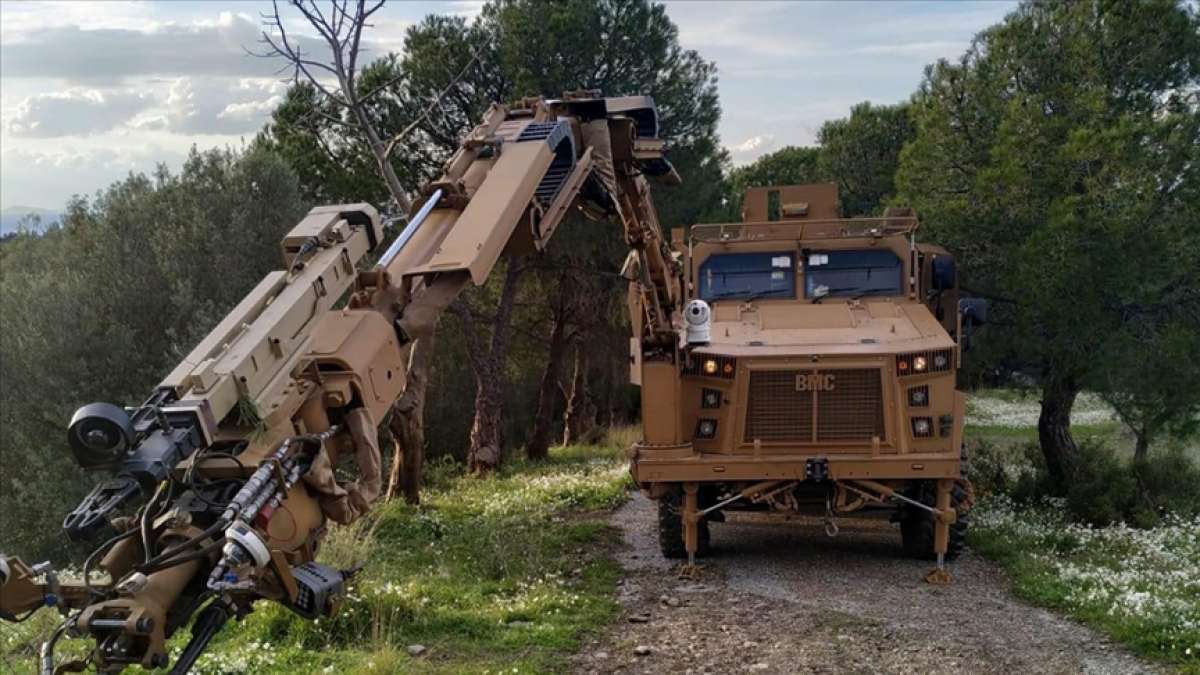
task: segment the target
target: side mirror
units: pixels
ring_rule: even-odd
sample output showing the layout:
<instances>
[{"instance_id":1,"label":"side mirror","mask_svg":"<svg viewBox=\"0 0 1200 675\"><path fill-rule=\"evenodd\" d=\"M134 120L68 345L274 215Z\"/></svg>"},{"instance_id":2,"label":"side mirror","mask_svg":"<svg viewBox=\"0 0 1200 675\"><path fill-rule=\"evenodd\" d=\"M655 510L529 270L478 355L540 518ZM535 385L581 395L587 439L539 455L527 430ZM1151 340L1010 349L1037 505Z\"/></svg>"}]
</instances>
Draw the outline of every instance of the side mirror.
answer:
<instances>
[{"instance_id":1,"label":"side mirror","mask_svg":"<svg viewBox=\"0 0 1200 675\"><path fill-rule=\"evenodd\" d=\"M980 298L961 298L959 302L959 311L961 318L962 333L959 338L963 351L970 351L972 338L976 328L987 323L988 304L987 300Z\"/></svg>"},{"instance_id":2,"label":"side mirror","mask_svg":"<svg viewBox=\"0 0 1200 675\"><path fill-rule=\"evenodd\" d=\"M981 298L964 298L959 300L959 311L962 316L964 326L979 326L987 323L988 311L988 300Z\"/></svg>"},{"instance_id":3,"label":"side mirror","mask_svg":"<svg viewBox=\"0 0 1200 675\"><path fill-rule=\"evenodd\" d=\"M932 288L939 291L953 289L956 285L956 264L954 258L945 255L934 257L932 261L931 278Z\"/></svg>"}]
</instances>

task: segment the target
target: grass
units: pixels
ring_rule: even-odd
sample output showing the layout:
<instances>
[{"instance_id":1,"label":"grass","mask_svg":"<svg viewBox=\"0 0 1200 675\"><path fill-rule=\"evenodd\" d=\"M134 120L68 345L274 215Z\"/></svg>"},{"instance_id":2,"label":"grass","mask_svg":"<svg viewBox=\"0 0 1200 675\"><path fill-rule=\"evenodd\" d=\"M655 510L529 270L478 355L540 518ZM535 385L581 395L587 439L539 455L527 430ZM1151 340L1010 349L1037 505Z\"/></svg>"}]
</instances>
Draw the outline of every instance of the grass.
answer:
<instances>
[{"instance_id":1,"label":"grass","mask_svg":"<svg viewBox=\"0 0 1200 675\"><path fill-rule=\"evenodd\" d=\"M1011 576L1015 593L1029 602L1069 614L1120 641L1142 656L1169 663L1185 673L1200 673L1200 518L1171 518L1153 529L1140 530L1121 525L1095 529L1066 521L1061 504L1049 502L1040 505L1020 507L1001 494L984 500L975 508L969 542L974 549L1001 564Z\"/></svg>"},{"instance_id":2,"label":"grass","mask_svg":"<svg viewBox=\"0 0 1200 675\"><path fill-rule=\"evenodd\" d=\"M449 462L430 465L421 507L388 502L354 526L334 529L325 542L319 558L337 567L366 562L339 615L309 623L277 605L264 602L240 624L228 624L196 666L196 673L473 673L556 672L586 633L608 624L618 610L613 591L622 571L609 554L616 534L604 521L605 512L626 500L630 483L619 438L604 445L557 448L545 463L508 462L496 475L481 479L464 476L460 466ZM55 625L57 617L44 611L28 623L4 628L0 638L0 670L17 673L34 672L33 646ZM83 654L87 641L60 642L60 655ZM187 636L184 629L170 642L174 653L182 649ZM424 645L425 653L411 657L408 646Z\"/></svg>"},{"instance_id":3,"label":"grass","mask_svg":"<svg viewBox=\"0 0 1200 675\"><path fill-rule=\"evenodd\" d=\"M1037 424L1040 407L1039 392L1016 389L982 389L968 394L964 435L969 441L982 440L1006 446L1038 441ZM1086 392L1079 395L1073 409L1071 431L1076 441L1106 444L1132 455L1134 437L1120 422L1114 410L1097 395ZM1156 440L1155 447L1179 447L1196 461L1200 463L1200 443L1186 443L1178 439L1163 438Z\"/></svg>"},{"instance_id":4,"label":"grass","mask_svg":"<svg viewBox=\"0 0 1200 675\"><path fill-rule=\"evenodd\" d=\"M1037 421L1040 410L1038 392L1007 389L988 389L974 392L967 398L966 425L965 432L969 438L983 438L997 442L1023 442L1037 440ZM1081 438L1092 437L1110 441L1117 441L1127 437L1127 433L1120 423L1115 413L1104 401L1094 394L1084 393L1077 398L1072 414L1072 432Z\"/></svg>"},{"instance_id":5,"label":"grass","mask_svg":"<svg viewBox=\"0 0 1200 675\"><path fill-rule=\"evenodd\" d=\"M1029 453L1038 454L1036 422L1039 405L1036 395L1015 391L989 390L969 396L966 435L973 452L972 467L978 494L984 495L974 512L969 541L972 548L1002 565L1010 575L1015 593L1029 602L1064 613L1113 637L1144 657L1171 664L1185 673L1200 674L1200 516L1193 507L1165 517L1154 528L1134 529L1123 523L1097 528L1070 521L1071 508L1081 505L1064 499L1018 504L1004 491L1028 483L1036 472ZM1102 457L1095 450L1111 447L1125 463L1132 457L1133 438L1098 397L1083 394L1073 413L1072 433L1076 440L1093 448L1092 458ZM1200 446L1182 440L1163 438L1151 448L1151 461L1179 461L1200 464ZM1085 493L1088 504L1117 494L1117 482L1106 482L1096 494Z\"/></svg>"},{"instance_id":6,"label":"grass","mask_svg":"<svg viewBox=\"0 0 1200 675\"><path fill-rule=\"evenodd\" d=\"M998 442L1020 442L1035 441L1039 438L1036 426L1023 427L999 425L986 425L966 424L965 433L968 438L984 438ZM1078 439L1093 438L1111 441L1118 441L1132 438L1120 424L1116 422L1089 424L1072 424L1072 435Z\"/></svg>"}]
</instances>

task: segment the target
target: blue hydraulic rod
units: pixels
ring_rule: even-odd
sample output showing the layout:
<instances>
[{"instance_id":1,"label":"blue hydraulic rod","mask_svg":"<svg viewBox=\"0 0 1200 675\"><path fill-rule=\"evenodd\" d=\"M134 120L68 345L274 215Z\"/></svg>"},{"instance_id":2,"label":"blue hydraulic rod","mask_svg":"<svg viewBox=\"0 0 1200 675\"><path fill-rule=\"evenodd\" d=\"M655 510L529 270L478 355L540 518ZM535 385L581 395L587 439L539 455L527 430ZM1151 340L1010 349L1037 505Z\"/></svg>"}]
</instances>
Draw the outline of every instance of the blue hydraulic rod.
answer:
<instances>
[{"instance_id":1,"label":"blue hydraulic rod","mask_svg":"<svg viewBox=\"0 0 1200 675\"><path fill-rule=\"evenodd\" d=\"M439 201L444 192L440 188L435 191L392 243L380 258L377 264L377 268L386 267L403 248L417 231L423 222Z\"/></svg>"}]
</instances>

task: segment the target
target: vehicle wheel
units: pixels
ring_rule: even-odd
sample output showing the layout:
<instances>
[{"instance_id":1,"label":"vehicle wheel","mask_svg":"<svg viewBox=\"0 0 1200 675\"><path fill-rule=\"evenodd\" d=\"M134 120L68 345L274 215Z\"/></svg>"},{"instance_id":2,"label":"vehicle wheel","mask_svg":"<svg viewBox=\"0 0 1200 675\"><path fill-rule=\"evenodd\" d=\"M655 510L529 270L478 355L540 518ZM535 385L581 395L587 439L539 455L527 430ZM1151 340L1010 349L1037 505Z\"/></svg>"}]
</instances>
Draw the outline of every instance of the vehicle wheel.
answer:
<instances>
[{"instance_id":1,"label":"vehicle wheel","mask_svg":"<svg viewBox=\"0 0 1200 675\"><path fill-rule=\"evenodd\" d=\"M922 559L935 560L937 555L934 550L935 532L933 515L925 510L906 505L902 509L900 523L903 549L906 555ZM973 503L973 496L970 484L966 477L967 463L964 450L961 473L962 477L956 481L951 491L951 505L957 512L957 520L950 525L946 556L947 561L953 559L965 548L970 519L969 510ZM920 481L906 492L906 496L931 506L936 506L936 481Z\"/></svg>"},{"instance_id":2,"label":"vehicle wheel","mask_svg":"<svg viewBox=\"0 0 1200 675\"><path fill-rule=\"evenodd\" d=\"M670 559L683 559L687 557L683 536L683 524L681 515L682 499L682 490L675 490L658 500L658 534L660 547L663 557ZM709 550L710 534L707 521L703 520L698 524L698 543L696 555L700 557L706 556Z\"/></svg>"}]
</instances>

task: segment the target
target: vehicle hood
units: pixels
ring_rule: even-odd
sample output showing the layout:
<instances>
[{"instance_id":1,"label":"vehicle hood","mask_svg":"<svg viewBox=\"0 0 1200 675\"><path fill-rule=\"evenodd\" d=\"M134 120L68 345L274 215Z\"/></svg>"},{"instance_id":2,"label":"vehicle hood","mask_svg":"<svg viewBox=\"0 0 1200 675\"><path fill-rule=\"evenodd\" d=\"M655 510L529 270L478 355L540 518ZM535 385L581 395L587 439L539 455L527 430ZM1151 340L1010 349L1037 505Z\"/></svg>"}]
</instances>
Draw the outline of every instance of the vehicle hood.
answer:
<instances>
[{"instance_id":1,"label":"vehicle hood","mask_svg":"<svg viewBox=\"0 0 1200 675\"><path fill-rule=\"evenodd\" d=\"M950 348L955 344L925 306L914 302L898 302L890 300L856 301L833 300L820 304L798 304L793 301L763 301L752 303L718 303L713 308L710 344L695 349L695 353L704 353L751 356L768 356L802 354L886 354Z\"/></svg>"}]
</instances>

